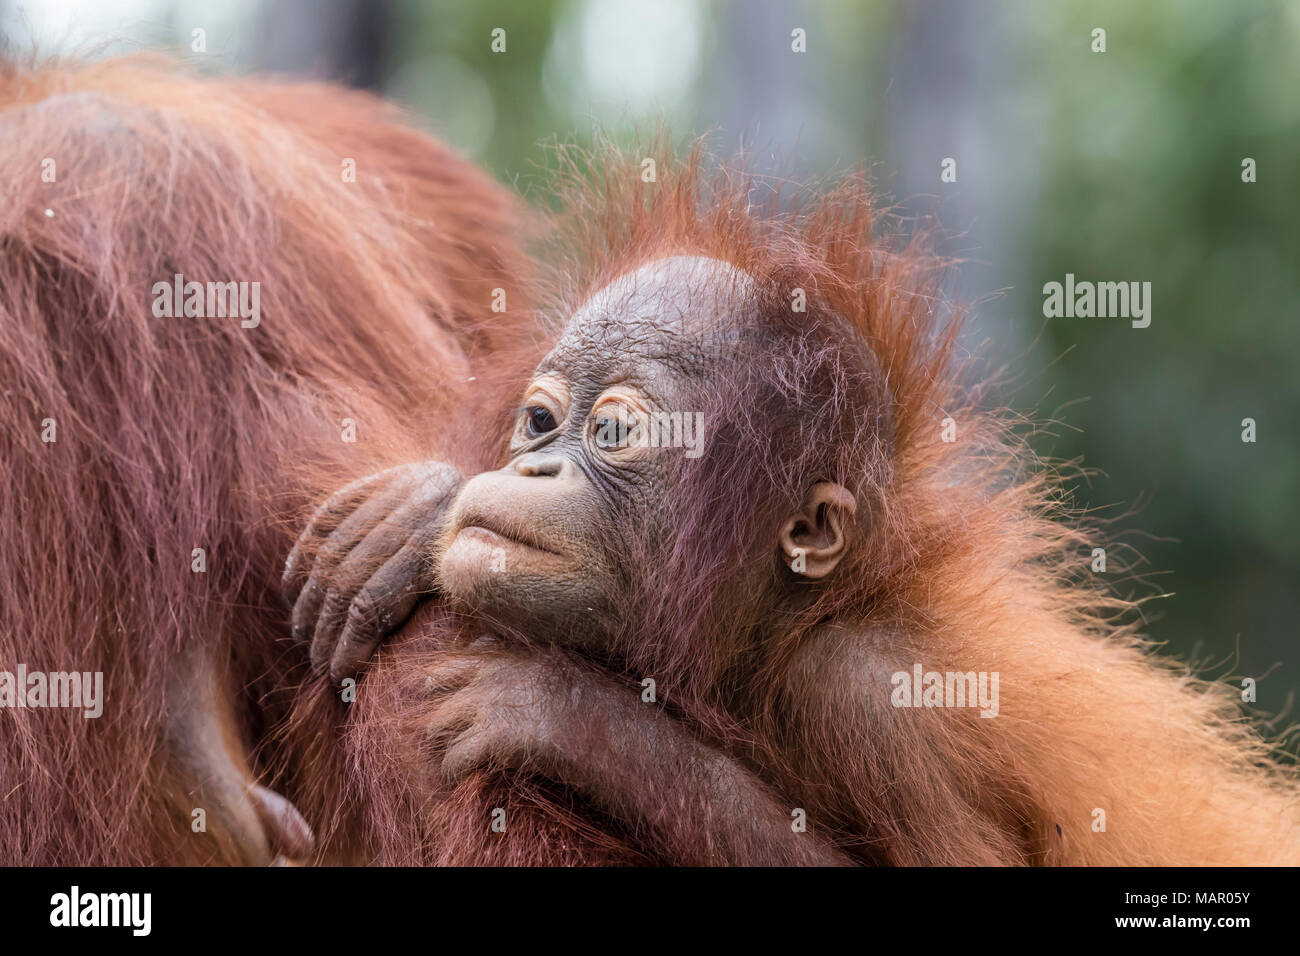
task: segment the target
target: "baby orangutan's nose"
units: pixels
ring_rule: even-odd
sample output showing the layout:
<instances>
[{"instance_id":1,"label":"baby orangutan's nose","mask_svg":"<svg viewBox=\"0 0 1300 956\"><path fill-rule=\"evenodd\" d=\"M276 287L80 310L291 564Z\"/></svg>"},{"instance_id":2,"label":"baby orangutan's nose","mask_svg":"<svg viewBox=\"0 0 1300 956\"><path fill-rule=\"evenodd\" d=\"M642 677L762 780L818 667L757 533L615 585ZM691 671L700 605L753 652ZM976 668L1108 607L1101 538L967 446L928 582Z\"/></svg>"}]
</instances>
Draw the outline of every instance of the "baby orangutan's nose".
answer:
<instances>
[{"instance_id":1,"label":"baby orangutan's nose","mask_svg":"<svg viewBox=\"0 0 1300 956\"><path fill-rule=\"evenodd\" d=\"M568 461L562 456L554 454L540 453L532 453L521 456L513 465L513 470L521 477L557 477L561 475Z\"/></svg>"}]
</instances>

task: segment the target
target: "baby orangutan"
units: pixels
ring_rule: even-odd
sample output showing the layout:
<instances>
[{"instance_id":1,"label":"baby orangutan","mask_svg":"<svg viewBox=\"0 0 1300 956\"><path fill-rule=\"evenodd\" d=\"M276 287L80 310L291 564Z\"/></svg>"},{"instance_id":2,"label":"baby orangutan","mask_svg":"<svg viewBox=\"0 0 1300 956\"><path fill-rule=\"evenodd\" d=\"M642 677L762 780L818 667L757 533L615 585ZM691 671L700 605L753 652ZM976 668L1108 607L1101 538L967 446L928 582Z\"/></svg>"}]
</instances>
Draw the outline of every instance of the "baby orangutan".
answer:
<instances>
[{"instance_id":1,"label":"baby orangutan","mask_svg":"<svg viewBox=\"0 0 1300 956\"><path fill-rule=\"evenodd\" d=\"M406 620L419 596L434 592L498 630L524 632L548 646L479 642L475 656L451 659L428 679L430 692L444 699L430 734L443 745L442 772L450 778L483 766L533 770L573 788L607 813L632 825L661 815L663 796L643 781L661 774L684 785L672 798L717 829L711 840L727 861L763 863L831 863L842 857L823 839L791 830L792 804L731 756L705 742L610 673L583 660L628 663L626 642L637 634L650 557L680 543L674 503L684 491L679 472L692 466L681 447L665 447L683 410L698 410L717 370L736 363L746 348L741 320L750 304L749 277L720 261L676 256L651 263L601 290L575 317L528 387L507 467L463 481L447 466L433 462L394 468L343 490L321 509L290 558L285 577L289 592L300 586L293 612L294 635L312 640L312 660L337 680L354 672L384 635ZM817 481L771 532L771 554L755 561L736 591L751 618L755 601L775 611L794 580L777 560L779 553L803 554L805 580L830 574L848 548L856 509L853 494L833 481ZM648 436L651 422L663 423L662 436Z\"/></svg>"},{"instance_id":2,"label":"baby orangutan","mask_svg":"<svg viewBox=\"0 0 1300 956\"><path fill-rule=\"evenodd\" d=\"M584 301L528 385L506 467L464 481L444 464L412 464L363 479L326 502L304 533L285 568L295 633L336 681L348 675L430 594L477 622L480 638L430 667L430 738L445 781L478 771L535 774L583 799L651 858L667 863L826 864L843 862L940 864L1261 862L1296 855L1294 794L1278 772L1258 765L1242 733L1197 689L1153 663L1120 634L1099 634L1078 608L1086 602L1035 561L1068 533L1035 513L1032 487L996 484L988 458L939 444L936 405L946 346L918 336L917 302L899 303L808 257L794 268L773 255L724 258L669 253L629 264ZM926 699L896 690L915 671L1000 676L1000 702L980 710L974 700ZM702 453L689 455L671 439L676 416L704 424ZM1110 831L1095 829L1098 808L1110 816Z\"/></svg>"}]
</instances>

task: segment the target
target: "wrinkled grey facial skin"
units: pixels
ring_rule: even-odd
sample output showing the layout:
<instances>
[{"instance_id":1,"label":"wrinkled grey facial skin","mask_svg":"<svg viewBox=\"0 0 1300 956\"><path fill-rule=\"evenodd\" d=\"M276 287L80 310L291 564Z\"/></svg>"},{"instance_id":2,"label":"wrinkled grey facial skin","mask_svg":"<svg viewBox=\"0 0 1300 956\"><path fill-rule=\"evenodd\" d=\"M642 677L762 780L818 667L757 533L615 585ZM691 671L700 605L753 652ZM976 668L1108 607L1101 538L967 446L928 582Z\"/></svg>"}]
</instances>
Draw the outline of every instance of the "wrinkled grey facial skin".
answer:
<instances>
[{"instance_id":1,"label":"wrinkled grey facial skin","mask_svg":"<svg viewBox=\"0 0 1300 956\"><path fill-rule=\"evenodd\" d=\"M556 369L572 373L574 378L615 379L639 368L700 373L710 368L723 346L727 324L743 316L753 293L753 281L745 272L723 261L699 257L678 256L655 261L619 278L593 295L574 315L554 349L539 365L537 375Z\"/></svg>"},{"instance_id":2,"label":"wrinkled grey facial skin","mask_svg":"<svg viewBox=\"0 0 1300 956\"><path fill-rule=\"evenodd\" d=\"M751 277L719 259L681 256L654 261L609 283L580 307L526 390L507 466L468 481L453 510L439 579L444 592L456 604L496 622L556 640L608 651L609 637L620 633L629 578L637 572L635 539L669 526L666 477L683 448L610 443L608 438L624 420L646 421L655 413L695 413L691 398L733 346L736 332L753 306Z\"/></svg>"}]
</instances>

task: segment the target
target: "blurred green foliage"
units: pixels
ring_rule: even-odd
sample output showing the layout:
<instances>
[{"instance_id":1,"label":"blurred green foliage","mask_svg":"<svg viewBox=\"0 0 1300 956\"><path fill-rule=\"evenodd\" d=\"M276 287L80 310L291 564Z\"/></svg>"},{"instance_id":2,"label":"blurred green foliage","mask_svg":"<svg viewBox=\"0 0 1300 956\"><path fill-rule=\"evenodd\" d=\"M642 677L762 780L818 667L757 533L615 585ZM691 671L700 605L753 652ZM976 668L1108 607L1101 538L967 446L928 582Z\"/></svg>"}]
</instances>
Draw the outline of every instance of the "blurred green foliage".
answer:
<instances>
[{"instance_id":1,"label":"blurred green foliage","mask_svg":"<svg viewBox=\"0 0 1300 956\"><path fill-rule=\"evenodd\" d=\"M1160 587L1175 596L1152 604L1150 634L1181 655L1220 664L1214 674L1259 676L1279 665L1259 686L1259 707L1276 715L1300 685L1296 627L1300 616L1300 280L1300 164L1300 5L1292 3L1111 3L1071 6L1057 25L1076 38L1098 25L1108 25L1109 51L1095 56L1084 43L1060 44L1049 31L1036 30L1015 69L1052 104L1032 214L1022 223L1028 237L1022 314L1032 323L1036 287L1071 270L1082 278L1151 280L1154 320L1144 331L1113 320L1052 320L1044 327L1049 351L1065 356L1050 371L1057 401L1087 396L1092 400L1069 411L1072 432L1049 451L1083 459L1106 473L1085 490L1088 502L1149 502L1123 523L1162 538L1139 545ZM1243 418L1257 421L1257 443L1241 441ZM1256 159L1258 182L1242 182L1244 157Z\"/></svg>"}]
</instances>

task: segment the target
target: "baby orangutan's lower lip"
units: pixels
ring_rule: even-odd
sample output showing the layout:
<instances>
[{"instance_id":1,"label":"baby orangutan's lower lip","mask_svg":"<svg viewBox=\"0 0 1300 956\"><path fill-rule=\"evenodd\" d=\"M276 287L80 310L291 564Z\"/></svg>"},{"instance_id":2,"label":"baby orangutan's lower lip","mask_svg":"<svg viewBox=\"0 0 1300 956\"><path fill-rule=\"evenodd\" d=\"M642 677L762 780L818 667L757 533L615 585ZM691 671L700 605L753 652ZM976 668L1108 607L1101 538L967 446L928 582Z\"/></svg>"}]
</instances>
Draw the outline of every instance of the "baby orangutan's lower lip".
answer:
<instances>
[{"instance_id":1,"label":"baby orangutan's lower lip","mask_svg":"<svg viewBox=\"0 0 1300 956\"><path fill-rule=\"evenodd\" d=\"M472 539L479 540L490 546L497 547L511 545L528 549L536 552L563 557L561 553L536 543L509 536L480 524L473 523L462 526L456 537L468 536Z\"/></svg>"}]
</instances>

